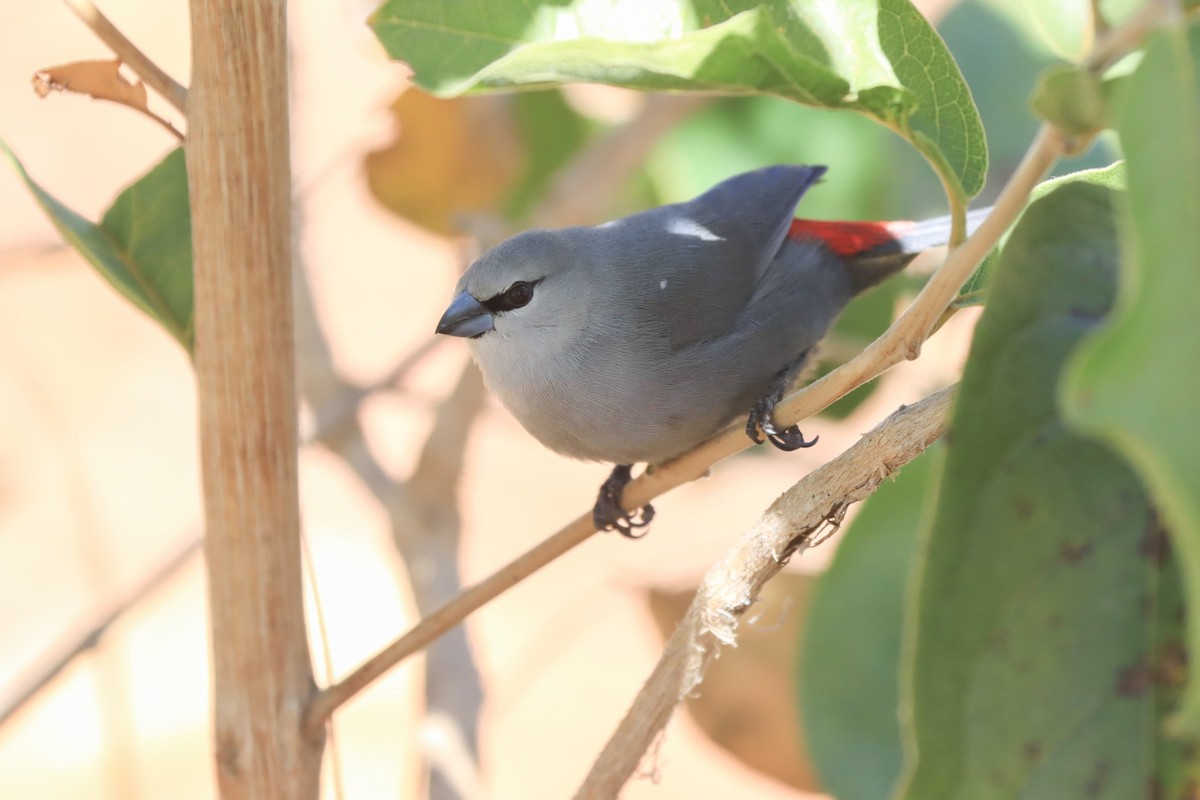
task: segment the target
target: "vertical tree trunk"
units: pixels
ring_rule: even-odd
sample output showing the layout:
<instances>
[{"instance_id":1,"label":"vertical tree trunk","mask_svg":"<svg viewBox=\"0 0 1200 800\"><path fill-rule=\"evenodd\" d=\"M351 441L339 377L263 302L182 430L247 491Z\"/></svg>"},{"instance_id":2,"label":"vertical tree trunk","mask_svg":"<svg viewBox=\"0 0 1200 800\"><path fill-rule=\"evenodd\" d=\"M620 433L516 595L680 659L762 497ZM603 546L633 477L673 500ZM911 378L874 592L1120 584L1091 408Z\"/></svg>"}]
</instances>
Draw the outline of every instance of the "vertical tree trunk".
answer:
<instances>
[{"instance_id":1,"label":"vertical tree trunk","mask_svg":"<svg viewBox=\"0 0 1200 800\"><path fill-rule=\"evenodd\" d=\"M223 798L317 798L323 739L303 737L300 722L314 688L303 618L297 484L297 434L291 278L290 185L285 0L192 0L193 77L189 100L189 135L187 150L194 244L196 345L195 362L198 383L215 685L215 746L220 791Z\"/></svg>"}]
</instances>

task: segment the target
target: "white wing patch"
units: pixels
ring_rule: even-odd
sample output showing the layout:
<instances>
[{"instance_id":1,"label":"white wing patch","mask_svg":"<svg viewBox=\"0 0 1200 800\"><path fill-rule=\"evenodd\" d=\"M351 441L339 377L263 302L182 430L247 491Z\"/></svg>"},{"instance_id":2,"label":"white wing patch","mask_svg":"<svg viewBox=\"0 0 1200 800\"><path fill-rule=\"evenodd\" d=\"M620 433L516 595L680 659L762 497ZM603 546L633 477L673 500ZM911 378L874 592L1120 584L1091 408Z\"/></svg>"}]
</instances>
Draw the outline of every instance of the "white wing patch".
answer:
<instances>
[{"instance_id":1,"label":"white wing patch","mask_svg":"<svg viewBox=\"0 0 1200 800\"><path fill-rule=\"evenodd\" d=\"M696 221L686 217L676 217L669 220L666 225L666 231L671 234L708 241L723 241L723 237L717 235Z\"/></svg>"}]
</instances>

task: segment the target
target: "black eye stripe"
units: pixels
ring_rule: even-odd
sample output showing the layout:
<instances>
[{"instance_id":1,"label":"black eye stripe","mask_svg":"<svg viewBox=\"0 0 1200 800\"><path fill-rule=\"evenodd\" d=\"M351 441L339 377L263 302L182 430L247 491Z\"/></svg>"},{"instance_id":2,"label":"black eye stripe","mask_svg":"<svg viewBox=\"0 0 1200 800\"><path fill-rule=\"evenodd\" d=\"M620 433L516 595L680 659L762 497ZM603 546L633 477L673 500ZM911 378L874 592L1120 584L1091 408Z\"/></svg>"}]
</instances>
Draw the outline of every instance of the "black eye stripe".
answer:
<instances>
[{"instance_id":1,"label":"black eye stripe","mask_svg":"<svg viewBox=\"0 0 1200 800\"><path fill-rule=\"evenodd\" d=\"M533 299L534 288L539 281L530 282L522 281L517 281L501 293L483 302L484 307L493 313L516 309L526 305Z\"/></svg>"}]
</instances>

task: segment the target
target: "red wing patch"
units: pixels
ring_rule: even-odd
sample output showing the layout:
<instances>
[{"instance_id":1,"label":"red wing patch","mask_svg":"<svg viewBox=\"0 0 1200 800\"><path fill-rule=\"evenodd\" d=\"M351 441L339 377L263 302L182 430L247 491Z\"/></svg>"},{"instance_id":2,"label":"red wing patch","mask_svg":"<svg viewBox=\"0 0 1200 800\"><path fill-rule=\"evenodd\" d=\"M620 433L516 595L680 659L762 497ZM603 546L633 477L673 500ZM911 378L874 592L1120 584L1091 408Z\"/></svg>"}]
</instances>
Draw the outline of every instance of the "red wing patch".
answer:
<instances>
[{"instance_id":1,"label":"red wing patch","mask_svg":"<svg viewBox=\"0 0 1200 800\"><path fill-rule=\"evenodd\" d=\"M853 222L794 219L791 224L787 236L793 239L819 239L832 251L840 256L845 257L865 252L895 240L906 231L914 227L916 223L905 221L883 222Z\"/></svg>"}]
</instances>

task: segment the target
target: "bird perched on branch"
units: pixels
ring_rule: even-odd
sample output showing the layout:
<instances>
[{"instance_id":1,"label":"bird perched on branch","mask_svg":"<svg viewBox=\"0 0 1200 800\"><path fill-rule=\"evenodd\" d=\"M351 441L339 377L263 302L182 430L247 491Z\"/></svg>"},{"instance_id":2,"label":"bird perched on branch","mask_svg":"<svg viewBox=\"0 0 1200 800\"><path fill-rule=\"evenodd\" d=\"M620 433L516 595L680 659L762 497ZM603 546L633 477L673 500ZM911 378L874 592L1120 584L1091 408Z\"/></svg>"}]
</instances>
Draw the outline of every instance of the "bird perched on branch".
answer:
<instances>
[{"instance_id":1,"label":"bird perched on branch","mask_svg":"<svg viewBox=\"0 0 1200 800\"><path fill-rule=\"evenodd\" d=\"M437 333L465 337L489 387L530 433L551 449L571 457L617 464L600 491L593 513L596 526L631 536L652 518L652 506L626 513L619 501L636 462L659 463L687 451L738 417L748 415L747 434L757 443L767 440L785 451L813 445L796 426L780 428L773 411L812 350L851 298L903 268L921 251L948 241L949 217L922 222L820 222L792 218L799 199L827 170L821 166L771 166L730 178L689 202L664 206L595 226L526 231L488 250L467 269L457 284L457 292L437 326ZM969 223L976 224L985 212L973 212Z\"/></svg>"}]
</instances>

